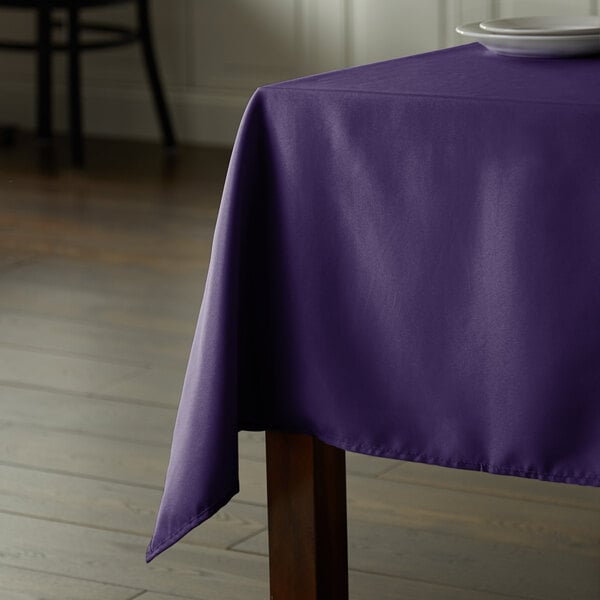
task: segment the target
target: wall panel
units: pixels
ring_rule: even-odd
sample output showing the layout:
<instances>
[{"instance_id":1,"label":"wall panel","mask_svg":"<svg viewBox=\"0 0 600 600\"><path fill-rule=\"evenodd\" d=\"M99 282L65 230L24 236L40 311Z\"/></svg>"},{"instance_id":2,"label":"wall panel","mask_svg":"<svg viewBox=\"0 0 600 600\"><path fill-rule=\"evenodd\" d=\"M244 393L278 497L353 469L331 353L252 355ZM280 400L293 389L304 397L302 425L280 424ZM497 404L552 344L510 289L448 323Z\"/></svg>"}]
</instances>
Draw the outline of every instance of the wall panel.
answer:
<instances>
[{"instance_id":1,"label":"wall panel","mask_svg":"<svg viewBox=\"0 0 600 600\"><path fill-rule=\"evenodd\" d=\"M441 47L444 41L440 40L442 11L438 2L433 0L349 0L348 32L347 30L349 53L348 59L351 64L368 63L393 57L428 51Z\"/></svg>"},{"instance_id":2,"label":"wall panel","mask_svg":"<svg viewBox=\"0 0 600 600\"><path fill-rule=\"evenodd\" d=\"M246 90L259 82L273 81L298 74L302 63L302 4L300 0L221 0L221 2L192 2L189 22L190 56L190 85L196 88L208 88Z\"/></svg>"},{"instance_id":3,"label":"wall panel","mask_svg":"<svg viewBox=\"0 0 600 600\"><path fill-rule=\"evenodd\" d=\"M596 7L596 2L588 0L499 0L499 13L500 17L539 15L583 15L594 14Z\"/></svg>"}]
</instances>

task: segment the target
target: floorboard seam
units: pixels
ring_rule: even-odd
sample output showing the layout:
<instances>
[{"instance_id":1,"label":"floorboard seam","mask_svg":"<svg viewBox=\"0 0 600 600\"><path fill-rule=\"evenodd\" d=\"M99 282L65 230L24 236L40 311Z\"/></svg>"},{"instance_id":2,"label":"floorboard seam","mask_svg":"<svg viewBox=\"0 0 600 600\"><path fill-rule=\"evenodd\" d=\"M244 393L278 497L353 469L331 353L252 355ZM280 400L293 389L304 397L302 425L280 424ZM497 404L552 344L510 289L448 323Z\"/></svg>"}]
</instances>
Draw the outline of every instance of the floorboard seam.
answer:
<instances>
[{"instance_id":1,"label":"floorboard seam","mask_svg":"<svg viewBox=\"0 0 600 600\"><path fill-rule=\"evenodd\" d=\"M19 389L25 389L36 390L56 394L82 398L83 399L92 399L118 403L128 405L137 405L145 407L153 407L176 410L177 406L173 404L150 402L134 398L104 394L100 394L96 392L68 390L59 388L32 383L27 383L19 381L7 380L0 379L0 386L11 387Z\"/></svg>"},{"instance_id":2,"label":"floorboard seam","mask_svg":"<svg viewBox=\"0 0 600 600\"><path fill-rule=\"evenodd\" d=\"M21 350L33 353L54 356L69 358L78 358L92 362L97 362L105 364L131 366L129 367L151 369L153 365L149 363L144 363L129 359L112 358L103 356L50 348L42 348L38 346L34 346L13 342L9 342L0 340L0 348Z\"/></svg>"},{"instance_id":3,"label":"floorboard seam","mask_svg":"<svg viewBox=\"0 0 600 600\"><path fill-rule=\"evenodd\" d=\"M12 420L8 419L4 420L0 414L0 423L2 427L14 427L32 429L40 431L49 431L59 433L78 435L96 439L142 445L154 448L171 448L171 441L160 442L122 437L118 436L113 436L101 434L86 430L59 427L36 423L23 420ZM173 417L172 424L173 426L175 421Z\"/></svg>"},{"instance_id":4,"label":"floorboard seam","mask_svg":"<svg viewBox=\"0 0 600 600\"><path fill-rule=\"evenodd\" d=\"M236 545L237 546L267 531L268 527L265 526L260 530L248 535L241 539L227 546L226 550L236 552L240 551L236 549ZM249 552L247 553L256 554ZM263 556L265 555L260 555Z\"/></svg>"},{"instance_id":5,"label":"floorboard seam","mask_svg":"<svg viewBox=\"0 0 600 600\"><path fill-rule=\"evenodd\" d=\"M448 491L465 493L501 499L505 499L520 502L524 502L536 504L541 504L576 510L583 510L595 512L600 512L600 507L568 503L560 500L556 501L540 498L540 499L523 496L515 496L507 494L499 494L491 492L481 491L475 489L438 485L431 483L407 479L406 480L386 477L376 477L381 481L385 481L393 483L409 485ZM555 485L572 485L570 484L560 484L556 483ZM491 475L496 478L499 475ZM553 482L543 482L551 484Z\"/></svg>"},{"instance_id":6,"label":"floorboard seam","mask_svg":"<svg viewBox=\"0 0 600 600\"><path fill-rule=\"evenodd\" d=\"M27 464L10 462L11 461L0 460L0 465L16 468L21 468L32 471L75 477L83 479L127 486L140 488L162 492L164 488L160 486L135 482L135 483L87 474L76 472L60 470L60 469L43 468Z\"/></svg>"},{"instance_id":7,"label":"floorboard seam","mask_svg":"<svg viewBox=\"0 0 600 600\"><path fill-rule=\"evenodd\" d=\"M143 596L147 593L147 590L143 590L140 592L135 594L126 600L135 600Z\"/></svg>"},{"instance_id":8,"label":"floorboard seam","mask_svg":"<svg viewBox=\"0 0 600 600\"><path fill-rule=\"evenodd\" d=\"M134 590L138 593L139 589L138 588L124 584L116 584L103 581L70 575L26 567L3 562L0 559L0 567L2 566L18 570L29 572L55 576L76 581L81 581L91 583L99 584L111 587Z\"/></svg>"},{"instance_id":9,"label":"floorboard seam","mask_svg":"<svg viewBox=\"0 0 600 600\"><path fill-rule=\"evenodd\" d=\"M450 589L462 592L483 592L489 595L497 596L498 600L502 598L512 600L540 600L539 598L528 596L516 596L512 594L505 594L501 592L491 591L471 588L467 588L415 578L407 577L403 575L391 575L383 573L369 571L353 568L349 568L349 573L357 573L367 575L373 575L379 577L383 577L426 585L426 586Z\"/></svg>"}]
</instances>

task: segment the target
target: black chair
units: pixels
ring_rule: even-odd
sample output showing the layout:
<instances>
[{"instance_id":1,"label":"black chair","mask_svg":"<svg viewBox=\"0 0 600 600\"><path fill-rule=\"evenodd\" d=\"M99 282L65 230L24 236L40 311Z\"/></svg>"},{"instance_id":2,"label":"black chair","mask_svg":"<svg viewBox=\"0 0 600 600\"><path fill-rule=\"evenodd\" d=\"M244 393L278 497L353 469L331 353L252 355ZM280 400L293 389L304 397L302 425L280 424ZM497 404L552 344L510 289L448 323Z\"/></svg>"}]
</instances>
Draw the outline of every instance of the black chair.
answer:
<instances>
[{"instance_id":1,"label":"black chair","mask_svg":"<svg viewBox=\"0 0 600 600\"><path fill-rule=\"evenodd\" d=\"M69 118L70 140L73 163L78 166L83 165L84 155L80 82L81 62L81 51L98 50L140 42L159 120L165 146L170 148L175 146L175 138L160 80L153 47L148 4L148 0L0 0L0 7L6 7L35 10L37 14L37 40L34 44L11 41L0 41L0 49L15 51L35 51L37 55L37 134L42 139L50 139L52 135L52 55L55 50L68 52ZM82 22L80 14L83 8L105 6L126 3L135 3L138 24L134 27ZM52 29L63 26L62 22L55 20L55 12L58 8L66 12L67 43L57 43L53 41ZM87 42L82 41L81 34L87 31L101 34L101 39Z\"/></svg>"}]
</instances>

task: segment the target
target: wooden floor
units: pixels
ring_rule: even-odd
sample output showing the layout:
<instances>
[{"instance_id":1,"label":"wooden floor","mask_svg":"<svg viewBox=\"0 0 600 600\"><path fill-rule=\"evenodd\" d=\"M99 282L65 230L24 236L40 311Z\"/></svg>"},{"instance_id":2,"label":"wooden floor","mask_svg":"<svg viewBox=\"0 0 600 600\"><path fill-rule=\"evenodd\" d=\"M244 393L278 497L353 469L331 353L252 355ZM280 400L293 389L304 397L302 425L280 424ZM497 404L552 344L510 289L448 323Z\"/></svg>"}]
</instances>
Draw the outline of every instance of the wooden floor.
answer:
<instances>
[{"instance_id":1,"label":"wooden floor","mask_svg":"<svg viewBox=\"0 0 600 600\"><path fill-rule=\"evenodd\" d=\"M60 152L54 157L23 138L15 149L0 149L0 600L182 600L250 600L267 598L265 478L263 435L251 433L241 435L241 492L226 508L148 566L143 560L161 494L178 399L206 273L213 228L228 157L224 151L183 148L179 156L166 161L154 145L91 142L88 168L80 174L68 169ZM497 599L600 600L600 489L546 483L348 455L348 472L351 597L358 600L492 600Z\"/></svg>"}]
</instances>

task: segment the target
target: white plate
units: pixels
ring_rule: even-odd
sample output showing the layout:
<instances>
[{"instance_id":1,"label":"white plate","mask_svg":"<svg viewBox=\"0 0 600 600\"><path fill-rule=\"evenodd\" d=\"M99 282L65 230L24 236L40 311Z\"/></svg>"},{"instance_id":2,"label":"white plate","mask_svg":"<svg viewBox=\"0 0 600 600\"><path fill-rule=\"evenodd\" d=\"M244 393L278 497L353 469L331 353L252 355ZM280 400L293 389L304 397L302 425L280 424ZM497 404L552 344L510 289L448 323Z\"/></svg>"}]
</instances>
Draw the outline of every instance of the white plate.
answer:
<instances>
[{"instance_id":1,"label":"white plate","mask_svg":"<svg viewBox=\"0 0 600 600\"><path fill-rule=\"evenodd\" d=\"M511 35L569 35L600 34L600 16L536 16L532 17L509 18L485 21L481 23L480 27L488 32Z\"/></svg>"},{"instance_id":2,"label":"white plate","mask_svg":"<svg viewBox=\"0 0 600 600\"><path fill-rule=\"evenodd\" d=\"M460 26L455 29L458 33L471 38L480 43L490 50L498 54L520 57L549 58L568 57L595 54L600 53L600 34L586 35L539 35L535 36L529 35L509 35L492 33L481 29L480 24L476 22Z\"/></svg>"}]
</instances>

